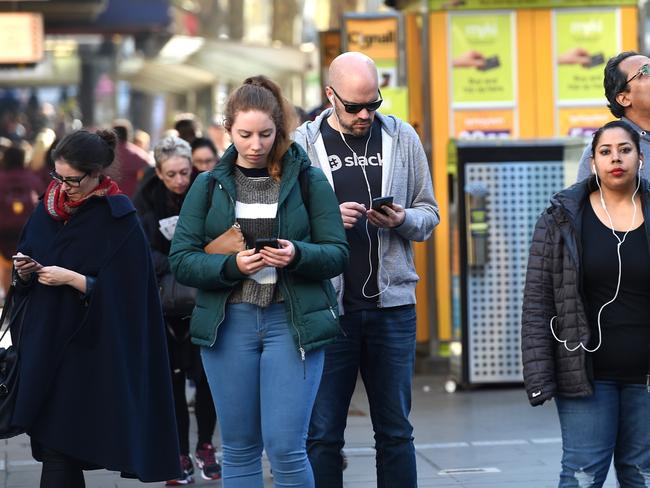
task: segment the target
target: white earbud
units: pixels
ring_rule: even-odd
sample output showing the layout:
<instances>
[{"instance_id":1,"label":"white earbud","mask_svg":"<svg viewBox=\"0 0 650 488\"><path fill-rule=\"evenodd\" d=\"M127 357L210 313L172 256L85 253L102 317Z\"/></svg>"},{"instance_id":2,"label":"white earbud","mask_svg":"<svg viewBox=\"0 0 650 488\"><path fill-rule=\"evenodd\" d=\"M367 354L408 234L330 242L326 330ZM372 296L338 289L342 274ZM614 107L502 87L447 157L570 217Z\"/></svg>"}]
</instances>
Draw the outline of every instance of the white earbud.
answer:
<instances>
[{"instance_id":1,"label":"white earbud","mask_svg":"<svg viewBox=\"0 0 650 488\"><path fill-rule=\"evenodd\" d=\"M639 171L643 166L643 160L639 160Z\"/></svg>"},{"instance_id":2,"label":"white earbud","mask_svg":"<svg viewBox=\"0 0 650 488\"><path fill-rule=\"evenodd\" d=\"M592 173L595 174L596 174L596 169L595 164L592 164Z\"/></svg>"}]
</instances>

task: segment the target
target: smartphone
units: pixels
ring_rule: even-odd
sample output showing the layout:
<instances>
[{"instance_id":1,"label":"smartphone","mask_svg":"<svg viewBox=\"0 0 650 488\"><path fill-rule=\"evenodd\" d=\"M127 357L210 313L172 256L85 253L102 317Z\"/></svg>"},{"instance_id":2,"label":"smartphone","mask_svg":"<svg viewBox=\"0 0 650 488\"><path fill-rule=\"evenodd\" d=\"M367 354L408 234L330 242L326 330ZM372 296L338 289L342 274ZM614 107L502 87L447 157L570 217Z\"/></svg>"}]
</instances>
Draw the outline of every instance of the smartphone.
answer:
<instances>
[{"instance_id":1,"label":"smartphone","mask_svg":"<svg viewBox=\"0 0 650 488\"><path fill-rule=\"evenodd\" d=\"M499 57L495 55L496 56L492 56L485 59L485 64L481 67L477 68L481 71L484 71L499 67L500 66L500 62Z\"/></svg>"},{"instance_id":2,"label":"smartphone","mask_svg":"<svg viewBox=\"0 0 650 488\"><path fill-rule=\"evenodd\" d=\"M383 213L382 207L385 206L390 206L393 202L393 196L383 196L385 197L381 197L373 198L372 201L371 208L376 211L378 211Z\"/></svg>"},{"instance_id":3,"label":"smartphone","mask_svg":"<svg viewBox=\"0 0 650 488\"><path fill-rule=\"evenodd\" d=\"M279 248L279 244L277 239L273 238L258 238L255 242L255 252L258 253L265 247Z\"/></svg>"},{"instance_id":4,"label":"smartphone","mask_svg":"<svg viewBox=\"0 0 650 488\"><path fill-rule=\"evenodd\" d=\"M599 65L605 63L604 53L599 53L591 56L588 64L587 67L594 67Z\"/></svg>"},{"instance_id":5,"label":"smartphone","mask_svg":"<svg viewBox=\"0 0 650 488\"><path fill-rule=\"evenodd\" d=\"M32 263L36 265L39 270L43 266L34 259L29 256L25 255L14 255L10 258L15 261L24 261Z\"/></svg>"}]
</instances>

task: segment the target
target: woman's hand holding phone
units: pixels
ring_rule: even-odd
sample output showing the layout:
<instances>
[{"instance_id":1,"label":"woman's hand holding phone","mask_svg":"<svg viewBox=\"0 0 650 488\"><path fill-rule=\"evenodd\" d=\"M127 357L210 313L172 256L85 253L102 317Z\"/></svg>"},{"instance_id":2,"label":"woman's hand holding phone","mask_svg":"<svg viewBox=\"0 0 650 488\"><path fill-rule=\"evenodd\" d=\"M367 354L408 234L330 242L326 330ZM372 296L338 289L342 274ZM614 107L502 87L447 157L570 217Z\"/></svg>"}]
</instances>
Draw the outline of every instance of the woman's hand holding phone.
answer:
<instances>
[{"instance_id":1,"label":"woman's hand holding phone","mask_svg":"<svg viewBox=\"0 0 650 488\"><path fill-rule=\"evenodd\" d=\"M278 248L269 247L267 246L262 248L259 254L261 255L265 265L277 268L283 268L289 265L295 257L295 248L292 242L284 239L277 239Z\"/></svg>"},{"instance_id":2,"label":"woman's hand holding phone","mask_svg":"<svg viewBox=\"0 0 650 488\"><path fill-rule=\"evenodd\" d=\"M17 253L16 255L12 256L13 264L16 271L21 279L21 280L26 281L29 279L32 273L36 272L42 268L42 265L35 260L29 256L25 255L21 253Z\"/></svg>"}]
</instances>

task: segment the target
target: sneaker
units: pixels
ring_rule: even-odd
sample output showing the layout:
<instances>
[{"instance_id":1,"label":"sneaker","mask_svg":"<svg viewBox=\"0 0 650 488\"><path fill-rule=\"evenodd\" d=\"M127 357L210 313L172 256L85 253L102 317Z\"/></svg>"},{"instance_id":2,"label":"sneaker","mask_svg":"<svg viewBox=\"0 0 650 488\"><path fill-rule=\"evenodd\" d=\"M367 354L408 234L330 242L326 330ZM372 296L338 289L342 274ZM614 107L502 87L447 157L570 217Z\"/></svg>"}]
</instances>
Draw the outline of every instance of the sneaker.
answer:
<instances>
[{"instance_id":1,"label":"sneaker","mask_svg":"<svg viewBox=\"0 0 650 488\"><path fill-rule=\"evenodd\" d=\"M215 449L210 443L203 443L197 448L194 458L198 469L200 469L202 478L206 480L217 480L221 478L221 467L217 461L215 455Z\"/></svg>"},{"instance_id":2,"label":"sneaker","mask_svg":"<svg viewBox=\"0 0 650 488\"><path fill-rule=\"evenodd\" d=\"M193 475L194 471L194 467L192 461L188 455L180 455L180 462L182 470L182 474L180 478L168 481L164 484L167 486L180 486L189 484L194 483Z\"/></svg>"}]
</instances>

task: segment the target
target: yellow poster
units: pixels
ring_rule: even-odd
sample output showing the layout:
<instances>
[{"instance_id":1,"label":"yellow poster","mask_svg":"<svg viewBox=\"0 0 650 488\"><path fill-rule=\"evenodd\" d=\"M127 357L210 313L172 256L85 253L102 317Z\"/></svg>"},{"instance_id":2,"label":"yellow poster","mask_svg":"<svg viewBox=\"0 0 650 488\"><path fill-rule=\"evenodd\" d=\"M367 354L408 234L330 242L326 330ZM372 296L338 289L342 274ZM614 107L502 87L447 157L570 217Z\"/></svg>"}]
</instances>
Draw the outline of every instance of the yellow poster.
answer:
<instances>
[{"instance_id":1,"label":"yellow poster","mask_svg":"<svg viewBox=\"0 0 650 488\"><path fill-rule=\"evenodd\" d=\"M450 59L452 74L452 102L455 107L492 104L514 104L515 96L514 85L512 16L509 12L502 14L480 14L472 15L454 14L450 20L451 54Z\"/></svg>"},{"instance_id":2,"label":"yellow poster","mask_svg":"<svg viewBox=\"0 0 650 488\"><path fill-rule=\"evenodd\" d=\"M592 10L578 11L555 11L555 26L556 48L555 57L557 73L557 99L559 103L569 103L577 101L600 101L604 99L603 86L603 69L608 59L616 54L619 50L618 42L619 32L617 17L615 9L605 9L596 11Z\"/></svg>"},{"instance_id":3,"label":"yellow poster","mask_svg":"<svg viewBox=\"0 0 650 488\"><path fill-rule=\"evenodd\" d=\"M398 54L398 18L394 16L390 17L364 18L346 18L347 46L347 51L357 51L362 52L371 58L376 62L380 60L392 60L396 65Z\"/></svg>"},{"instance_id":4,"label":"yellow poster","mask_svg":"<svg viewBox=\"0 0 650 488\"><path fill-rule=\"evenodd\" d=\"M592 107L578 107L576 108L560 108L558 112L560 136L583 137L589 137L600 127L614 118L608 109L604 107L600 108Z\"/></svg>"},{"instance_id":5,"label":"yellow poster","mask_svg":"<svg viewBox=\"0 0 650 488\"><path fill-rule=\"evenodd\" d=\"M515 137L514 117L513 110L507 109L503 110L463 110L454 112L454 132L453 137L460 139L498 139Z\"/></svg>"}]
</instances>

